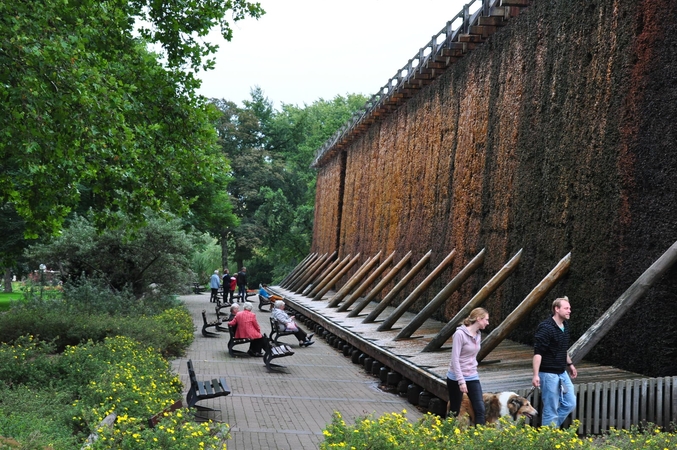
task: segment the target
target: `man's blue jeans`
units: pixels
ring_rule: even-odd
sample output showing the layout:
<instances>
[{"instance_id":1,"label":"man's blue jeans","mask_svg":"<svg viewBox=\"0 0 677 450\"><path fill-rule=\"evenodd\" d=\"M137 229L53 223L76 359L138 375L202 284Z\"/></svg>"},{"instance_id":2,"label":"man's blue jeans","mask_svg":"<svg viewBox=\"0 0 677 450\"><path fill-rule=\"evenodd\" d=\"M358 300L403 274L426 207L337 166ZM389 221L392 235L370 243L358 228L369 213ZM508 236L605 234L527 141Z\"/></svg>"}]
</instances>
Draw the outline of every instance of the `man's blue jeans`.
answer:
<instances>
[{"instance_id":1,"label":"man's blue jeans","mask_svg":"<svg viewBox=\"0 0 677 450\"><path fill-rule=\"evenodd\" d=\"M543 407L542 418L542 425L549 425L557 428L560 427L569 414L576 408L576 397L574 391L574 387L567 372L565 371L561 374L556 374L543 372L539 372L540 384Z\"/></svg>"}]
</instances>

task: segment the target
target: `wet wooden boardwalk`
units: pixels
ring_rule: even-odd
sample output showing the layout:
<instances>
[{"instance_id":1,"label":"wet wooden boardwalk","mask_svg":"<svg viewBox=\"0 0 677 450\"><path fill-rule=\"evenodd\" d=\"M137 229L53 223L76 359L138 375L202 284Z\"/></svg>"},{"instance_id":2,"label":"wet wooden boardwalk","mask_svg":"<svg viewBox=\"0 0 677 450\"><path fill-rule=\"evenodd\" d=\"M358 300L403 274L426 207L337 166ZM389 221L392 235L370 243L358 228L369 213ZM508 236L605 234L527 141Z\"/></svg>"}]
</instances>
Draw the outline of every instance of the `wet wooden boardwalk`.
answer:
<instances>
[{"instance_id":1,"label":"wet wooden boardwalk","mask_svg":"<svg viewBox=\"0 0 677 450\"><path fill-rule=\"evenodd\" d=\"M335 292L331 291L318 301L276 286L271 289L284 296L291 306L346 342L422 387L432 394L446 401L446 376L450 357L451 337L439 351L423 353L423 349L445 324L436 320L428 319L410 339L393 340L400 330L414 318L415 314L408 312L401 317L390 331L376 331L379 324L395 310L388 306L374 323L362 324L363 319L378 305L372 302L356 318L347 317L350 311L338 312L336 307L327 307ZM484 392L514 391L523 393L531 388L533 349L529 346L504 339L478 367ZM641 375L616 368L584 361L577 365L579 377L573 382L580 384L641 378Z\"/></svg>"}]
</instances>

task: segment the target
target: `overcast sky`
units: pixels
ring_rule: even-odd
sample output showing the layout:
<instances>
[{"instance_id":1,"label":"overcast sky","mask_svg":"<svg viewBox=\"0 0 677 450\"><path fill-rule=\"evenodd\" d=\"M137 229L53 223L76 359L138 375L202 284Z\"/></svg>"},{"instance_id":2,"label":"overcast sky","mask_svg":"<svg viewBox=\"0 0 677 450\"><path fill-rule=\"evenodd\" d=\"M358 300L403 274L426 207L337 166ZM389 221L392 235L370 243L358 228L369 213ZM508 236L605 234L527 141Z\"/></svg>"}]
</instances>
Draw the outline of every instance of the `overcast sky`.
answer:
<instances>
[{"instance_id":1,"label":"overcast sky","mask_svg":"<svg viewBox=\"0 0 677 450\"><path fill-rule=\"evenodd\" d=\"M370 97L375 93L426 44L470 0L347 0L337 1L315 0L259 0L266 13L259 21L249 18L234 24L234 36L231 42L226 42L216 33L210 35L208 40L221 46L216 57L216 69L199 74L203 82L199 93L211 98L221 98L239 103L248 99L252 87L259 86L277 109L282 104L308 105L321 98L329 100L338 95L360 93Z\"/></svg>"}]
</instances>

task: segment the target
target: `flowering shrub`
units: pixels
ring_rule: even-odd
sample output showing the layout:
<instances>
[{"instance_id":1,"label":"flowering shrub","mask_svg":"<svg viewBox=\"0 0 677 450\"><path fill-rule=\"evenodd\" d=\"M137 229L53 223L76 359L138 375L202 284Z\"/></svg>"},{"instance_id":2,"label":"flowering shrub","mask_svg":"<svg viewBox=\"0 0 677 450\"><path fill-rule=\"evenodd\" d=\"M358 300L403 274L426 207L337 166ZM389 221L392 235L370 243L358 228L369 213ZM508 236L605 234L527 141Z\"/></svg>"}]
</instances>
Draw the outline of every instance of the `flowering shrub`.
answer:
<instances>
[{"instance_id":1,"label":"flowering shrub","mask_svg":"<svg viewBox=\"0 0 677 450\"><path fill-rule=\"evenodd\" d=\"M613 430L607 435L597 438L581 438L575 433L579 425L576 421L570 428L563 430L548 427L534 428L521 422L514 423L502 418L499 427L489 425L469 428L452 418L444 420L429 414L416 423L409 422L403 410L402 414L395 413L385 414L377 419L371 416L356 420L355 425L348 425L337 411L334 415L332 421L323 432L325 439L320 448L324 450L335 449L362 449L385 450L406 448L411 449L486 449L507 450L516 449L646 449L665 450L677 448L677 435L673 433L666 433L656 429L624 431Z\"/></svg>"},{"instance_id":2,"label":"flowering shrub","mask_svg":"<svg viewBox=\"0 0 677 450\"><path fill-rule=\"evenodd\" d=\"M175 403L181 396L183 387L177 375L172 372L168 363L159 352L128 337L120 336L107 338L101 343L88 342L77 346L68 346L61 355L49 354L53 347L30 336L18 338L15 345L0 344L0 435L35 444L35 448L51 447L55 450L77 448L93 430L101 435L93 448L108 449L224 449L226 440L229 436L227 425L211 423L195 424L190 412L187 408L165 413L157 427L149 428L147 420ZM102 419L112 412L118 415L117 422L110 428L100 426ZM177 315L168 310L165 320L177 320Z\"/></svg>"}]
</instances>

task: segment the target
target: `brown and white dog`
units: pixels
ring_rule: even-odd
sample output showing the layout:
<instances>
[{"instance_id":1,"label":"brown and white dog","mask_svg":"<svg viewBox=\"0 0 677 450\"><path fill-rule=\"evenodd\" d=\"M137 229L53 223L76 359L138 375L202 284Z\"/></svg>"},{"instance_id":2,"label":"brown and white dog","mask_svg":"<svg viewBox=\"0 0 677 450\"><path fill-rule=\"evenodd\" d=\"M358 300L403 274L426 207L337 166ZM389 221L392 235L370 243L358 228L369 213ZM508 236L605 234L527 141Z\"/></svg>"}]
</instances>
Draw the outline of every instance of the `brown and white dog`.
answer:
<instances>
[{"instance_id":1,"label":"brown and white dog","mask_svg":"<svg viewBox=\"0 0 677 450\"><path fill-rule=\"evenodd\" d=\"M496 393L484 393L483 398L485 406L485 418L487 424L498 422L499 417L508 416L512 421L516 421L521 417L531 418L533 416L538 414L537 410L532 406L527 398L520 396L513 392L505 392ZM463 394L462 402L460 407L459 418L467 414L471 423L474 423L475 417L473 408L467 394Z\"/></svg>"}]
</instances>

